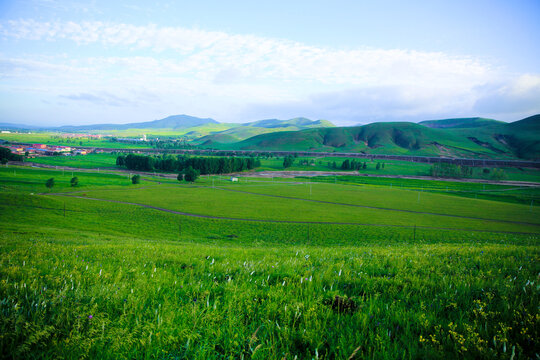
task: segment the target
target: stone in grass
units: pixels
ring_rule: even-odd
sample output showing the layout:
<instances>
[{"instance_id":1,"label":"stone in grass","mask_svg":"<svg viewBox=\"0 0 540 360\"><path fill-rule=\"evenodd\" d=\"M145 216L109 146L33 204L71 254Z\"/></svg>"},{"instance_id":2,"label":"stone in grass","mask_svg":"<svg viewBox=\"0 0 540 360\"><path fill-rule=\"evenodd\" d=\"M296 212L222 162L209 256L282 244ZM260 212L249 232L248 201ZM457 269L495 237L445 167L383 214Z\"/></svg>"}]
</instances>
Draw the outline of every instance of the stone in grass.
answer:
<instances>
[{"instance_id":1,"label":"stone in grass","mask_svg":"<svg viewBox=\"0 0 540 360\"><path fill-rule=\"evenodd\" d=\"M334 312L344 314L349 314L354 312L358 309L358 305L356 303L352 298L337 295L332 299L325 299L323 304L331 307Z\"/></svg>"}]
</instances>

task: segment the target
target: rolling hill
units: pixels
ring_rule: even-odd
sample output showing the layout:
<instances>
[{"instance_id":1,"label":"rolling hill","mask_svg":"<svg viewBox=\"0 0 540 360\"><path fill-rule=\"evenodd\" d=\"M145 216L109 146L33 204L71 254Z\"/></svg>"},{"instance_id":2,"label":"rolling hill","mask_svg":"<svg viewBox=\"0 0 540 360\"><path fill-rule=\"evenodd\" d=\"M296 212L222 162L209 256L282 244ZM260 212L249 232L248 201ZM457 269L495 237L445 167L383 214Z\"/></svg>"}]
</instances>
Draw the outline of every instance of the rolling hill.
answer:
<instances>
[{"instance_id":1,"label":"rolling hill","mask_svg":"<svg viewBox=\"0 0 540 360\"><path fill-rule=\"evenodd\" d=\"M313 128L332 127L336 126L327 120L312 120L300 117L287 120L269 119L261 120L247 123L239 124L228 129L211 134L197 139L194 143L206 146L225 144L235 143L258 135L277 132L290 131L296 131Z\"/></svg>"},{"instance_id":2,"label":"rolling hill","mask_svg":"<svg viewBox=\"0 0 540 360\"><path fill-rule=\"evenodd\" d=\"M421 123L397 122L384 122L352 127L317 128L295 131L277 132L259 135L237 142L219 142L217 137L214 142L203 144L208 147L230 149L274 150L291 151L361 152L366 153L437 156L476 158L513 158L540 159L540 114L512 123L505 123L494 120L477 118L434 120Z\"/></svg>"}]
</instances>

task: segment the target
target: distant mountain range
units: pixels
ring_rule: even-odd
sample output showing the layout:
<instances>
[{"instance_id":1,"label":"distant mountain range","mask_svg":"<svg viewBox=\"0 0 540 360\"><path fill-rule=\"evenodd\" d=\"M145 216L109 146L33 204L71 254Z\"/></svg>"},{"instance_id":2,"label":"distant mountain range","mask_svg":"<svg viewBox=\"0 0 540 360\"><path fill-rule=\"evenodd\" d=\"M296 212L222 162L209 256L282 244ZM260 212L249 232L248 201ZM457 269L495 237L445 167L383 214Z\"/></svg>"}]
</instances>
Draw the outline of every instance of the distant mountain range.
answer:
<instances>
[{"instance_id":1,"label":"distant mountain range","mask_svg":"<svg viewBox=\"0 0 540 360\"><path fill-rule=\"evenodd\" d=\"M295 151L358 152L380 154L421 155L430 156L540 159L540 114L511 123L483 118L461 118L423 121L418 123L404 122L382 122L350 127L338 127L326 120L312 120L301 117L287 120L269 119L255 121L247 123L220 123L210 118L201 118L185 115L174 115L163 119L146 122L123 124L105 124L44 128L5 123L0 123L0 129L24 129L69 132L124 131L129 129L150 134L155 131L161 135L171 133L188 139L192 144L207 148L223 149L280 150Z\"/></svg>"},{"instance_id":2,"label":"distant mountain range","mask_svg":"<svg viewBox=\"0 0 540 360\"><path fill-rule=\"evenodd\" d=\"M50 130L66 132L106 130L149 129L185 129L213 124L221 124L229 126L230 128L239 127L266 128L268 129L287 128L290 130L295 130L316 127L331 127L335 126L331 122L324 120L317 120L313 121L309 119L300 117L287 120L270 119L262 120L246 123L222 123L210 118L200 118L187 115L174 115L162 119L144 122L121 124L104 124L82 125L70 125L55 127L47 127L7 123L0 123L0 129L31 129Z\"/></svg>"},{"instance_id":3,"label":"distant mountain range","mask_svg":"<svg viewBox=\"0 0 540 360\"><path fill-rule=\"evenodd\" d=\"M70 132L88 130L115 130L138 129L178 129L189 128L209 124L218 124L216 120L209 118L201 118L185 115L173 115L163 119L145 122L121 124L98 124L92 125L70 126L62 126L54 129L60 131L66 131Z\"/></svg>"}]
</instances>

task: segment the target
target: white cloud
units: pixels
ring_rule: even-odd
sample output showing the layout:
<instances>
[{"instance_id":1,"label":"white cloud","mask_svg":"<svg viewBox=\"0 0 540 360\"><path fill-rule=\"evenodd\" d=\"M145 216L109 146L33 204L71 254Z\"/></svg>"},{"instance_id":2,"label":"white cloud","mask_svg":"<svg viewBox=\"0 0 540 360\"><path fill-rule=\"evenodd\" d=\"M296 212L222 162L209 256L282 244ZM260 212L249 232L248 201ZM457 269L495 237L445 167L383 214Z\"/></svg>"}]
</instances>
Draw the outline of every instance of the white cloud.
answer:
<instances>
[{"instance_id":1,"label":"white cloud","mask_svg":"<svg viewBox=\"0 0 540 360\"><path fill-rule=\"evenodd\" d=\"M261 117L306 115L318 118L338 119L351 122L375 119L409 119L441 116L480 115L486 112L496 115L517 114L520 107L535 111L534 98L538 91L538 74L524 75L517 79L486 63L466 56L453 56L439 52L426 52L398 49L341 49L313 46L287 40L177 27L140 26L100 22L40 22L33 20L7 21L0 26L3 41L27 50L37 41L64 49L65 56L32 55L29 60L4 52L0 64L0 76L9 81L0 88L45 88L52 94L67 100L122 107L138 103L152 109L209 116L228 121L239 121ZM92 46L92 56L83 57L84 49ZM102 94L113 94L124 101L114 101ZM504 102L499 99L507 95L515 101ZM151 95L136 98L142 93Z\"/></svg>"},{"instance_id":2,"label":"white cloud","mask_svg":"<svg viewBox=\"0 0 540 360\"><path fill-rule=\"evenodd\" d=\"M175 27L139 26L98 22L73 23L39 22L32 20L9 21L3 29L4 36L15 39L57 41L67 39L81 45L96 43L119 50L144 50L146 55L151 49L156 57L161 57L160 52L168 50L176 51L173 57L178 64L200 77L213 77L223 69L234 68L240 69L251 78L291 81L298 80L317 81L323 84L342 84L353 85L424 84L444 83L453 86L458 86L464 81L469 83L483 79L491 71L487 65L465 57L452 57L444 54L402 50L361 49L345 50L311 46L286 40L265 38L248 35L232 35L228 33Z\"/></svg>"},{"instance_id":3,"label":"white cloud","mask_svg":"<svg viewBox=\"0 0 540 360\"><path fill-rule=\"evenodd\" d=\"M522 117L528 114L535 114L540 113L540 75L524 74L508 81L499 83L489 84L478 89L479 95L474 104L473 109L481 113L494 114L508 114L516 118Z\"/></svg>"}]
</instances>

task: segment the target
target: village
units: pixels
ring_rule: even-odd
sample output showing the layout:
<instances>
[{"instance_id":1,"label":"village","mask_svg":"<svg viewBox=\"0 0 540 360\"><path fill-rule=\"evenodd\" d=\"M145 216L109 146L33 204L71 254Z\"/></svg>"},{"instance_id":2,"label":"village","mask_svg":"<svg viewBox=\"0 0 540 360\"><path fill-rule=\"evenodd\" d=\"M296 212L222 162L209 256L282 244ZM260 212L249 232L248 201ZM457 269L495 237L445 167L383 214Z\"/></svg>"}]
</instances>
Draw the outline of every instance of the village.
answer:
<instances>
[{"instance_id":1,"label":"village","mask_svg":"<svg viewBox=\"0 0 540 360\"><path fill-rule=\"evenodd\" d=\"M55 156L62 155L66 156L79 155L85 155L89 153L94 152L94 149L88 149L76 148L68 146L62 146L42 144L36 143L29 146L21 145L16 145L4 146L11 150L12 153L28 157L45 156Z\"/></svg>"}]
</instances>

